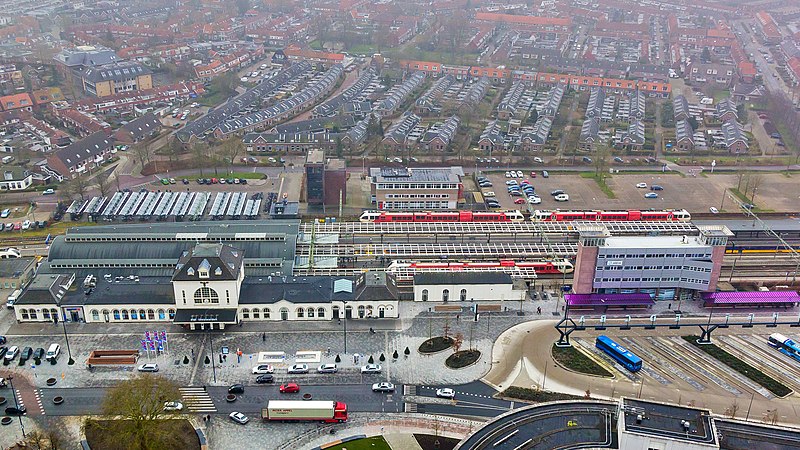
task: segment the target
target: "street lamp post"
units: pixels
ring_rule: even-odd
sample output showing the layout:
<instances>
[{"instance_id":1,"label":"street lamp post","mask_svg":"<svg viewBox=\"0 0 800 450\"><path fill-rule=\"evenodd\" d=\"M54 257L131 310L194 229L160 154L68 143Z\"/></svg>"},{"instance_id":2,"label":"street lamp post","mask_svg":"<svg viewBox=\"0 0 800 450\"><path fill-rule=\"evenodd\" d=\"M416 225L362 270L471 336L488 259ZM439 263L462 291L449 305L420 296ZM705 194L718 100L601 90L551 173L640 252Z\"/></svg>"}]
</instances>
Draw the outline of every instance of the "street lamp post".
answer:
<instances>
[{"instance_id":1,"label":"street lamp post","mask_svg":"<svg viewBox=\"0 0 800 450\"><path fill-rule=\"evenodd\" d=\"M213 337L211 333L209 332L210 345L211 361L212 365L213 381L216 384L217 381L216 378L215 357L213 347Z\"/></svg>"},{"instance_id":2,"label":"street lamp post","mask_svg":"<svg viewBox=\"0 0 800 450\"><path fill-rule=\"evenodd\" d=\"M64 314L61 321L63 327L66 344L69 359L68 360L68 365L74 365L75 361L72 357L68 337L66 326L66 315L67 314L63 313L61 308L60 302L57 302L58 309L58 313L54 319L56 321L58 321L58 315L62 313Z\"/></svg>"},{"instance_id":3,"label":"street lamp post","mask_svg":"<svg viewBox=\"0 0 800 450\"><path fill-rule=\"evenodd\" d=\"M16 395L16 392L13 386L13 376L10 376L6 379L8 379L11 389L14 402L15 408L19 408L19 406ZM22 415L18 415L19 422L21 430L23 437L26 437L26 435L23 423L21 419L22 419Z\"/></svg>"},{"instance_id":4,"label":"street lamp post","mask_svg":"<svg viewBox=\"0 0 800 450\"><path fill-rule=\"evenodd\" d=\"M343 321L343 333L344 353L346 356L347 352L347 305L348 301L343 301L343 316L344 314Z\"/></svg>"}]
</instances>

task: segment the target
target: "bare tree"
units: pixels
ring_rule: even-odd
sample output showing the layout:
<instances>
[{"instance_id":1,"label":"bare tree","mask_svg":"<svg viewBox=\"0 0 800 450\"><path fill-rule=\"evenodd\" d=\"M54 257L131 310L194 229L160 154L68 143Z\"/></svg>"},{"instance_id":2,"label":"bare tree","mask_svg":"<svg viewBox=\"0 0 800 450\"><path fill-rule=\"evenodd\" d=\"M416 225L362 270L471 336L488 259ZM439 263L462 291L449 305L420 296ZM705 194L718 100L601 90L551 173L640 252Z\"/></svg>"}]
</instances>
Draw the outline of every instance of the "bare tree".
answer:
<instances>
[{"instance_id":1,"label":"bare tree","mask_svg":"<svg viewBox=\"0 0 800 450\"><path fill-rule=\"evenodd\" d=\"M456 353L460 350L462 345L463 345L464 338L463 334L459 332L460 333L456 333L453 337L453 343L452 345L454 353Z\"/></svg>"},{"instance_id":2,"label":"bare tree","mask_svg":"<svg viewBox=\"0 0 800 450\"><path fill-rule=\"evenodd\" d=\"M232 173L234 164L237 156L244 153L244 145L242 139L237 136L232 136L222 141L219 147L219 154L223 157L223 161L228 165L228 173Z\"/></svg>"},{"instance_id":3,"label":"bare tree","mask_svg":"<svg viewBox=\"0 0 800 450\"><path fill-rule=\"evenodd\" d=\"M69 198L80 197L81 201L84 201L88 188L88 183L86 177L80 176L66 182L64 190L67 194Z\"/></svg>"},{"instance_id":4,"label":"bare tree","mask_svg":"<svg viewBox=\"0 0 800 450\"><path fill-rule=\"evenodd\" d=\"M136 450L174 448L177 444L177 437L171 426L165 426L165 419L169 417L169 413L164 411L164 402L180 398L178 386L172 381L160 376L141 375L134 378L118 383L108 391L102 409L102 415L119 418L102 422L87 420L84 424L84 428L95 427L100 428L100 439L109 442L125 442L127 447Z\"/></svg>"},{"instance_id":5,"label":"bare tree","mask_svg":"<svg viewBox=\"0 0 800 450\"><path fill-rule=\"evenodd\" d=\"M111 181L110 179L112 171L102 171L97 174L94 178L101 197L106 197L109 192L111 185Z\"/></svg>"},{"instance_id":6,"label":"bare tree","mask_svg":"<svg viewBox=\"0 0 800 450\"><path fill-rule=\"evenodd\" d=\"M193 156L195 163L200 169L200 174L202 178L204 175L203 169L207 162L209 151L209 146L206 142L202 141L195 141L190 144L190 150Z\"/></svg>"}]
</instances>

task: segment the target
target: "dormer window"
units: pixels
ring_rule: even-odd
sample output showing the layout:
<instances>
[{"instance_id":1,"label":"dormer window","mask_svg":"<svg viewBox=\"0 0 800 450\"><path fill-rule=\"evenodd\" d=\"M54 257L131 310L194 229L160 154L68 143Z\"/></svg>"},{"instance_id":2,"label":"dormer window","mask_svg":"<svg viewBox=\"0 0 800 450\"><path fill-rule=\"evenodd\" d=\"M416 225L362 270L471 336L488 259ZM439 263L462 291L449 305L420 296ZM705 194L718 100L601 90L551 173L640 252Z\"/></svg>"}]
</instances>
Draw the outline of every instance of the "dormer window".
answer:
<instances>
[{"instance_id":1,"label":"dormer window","mask_svg":"<svg viewBox=\"0 0 800 450\"><path fill-rule=\"evenodd\" d=\"M217 267L214 272L215 276L221 276L222 274L222 269L219 267Z\"/></svg>"},{"instance_id":2,"label":"dormer window","mask_svg":"<svg viewBox=\"0 0 800 450\"><path fill-rule=\"evenodd\" d=\"M205 259L199 264L198 269L198 277L202 279L206 279L210 278L210 272L211 266L207 259Z\"/></svg>"},{"instance_id":3,"label":"dormer window","mask_svg":"<svg viewBox=\"0 0 800 450\"><path fill-rule=\"evenodd\" d=\"M191 267L187 269L187 275L190 276L194 276L195 272L195 270Z\"/></svg>"}]
</instances>

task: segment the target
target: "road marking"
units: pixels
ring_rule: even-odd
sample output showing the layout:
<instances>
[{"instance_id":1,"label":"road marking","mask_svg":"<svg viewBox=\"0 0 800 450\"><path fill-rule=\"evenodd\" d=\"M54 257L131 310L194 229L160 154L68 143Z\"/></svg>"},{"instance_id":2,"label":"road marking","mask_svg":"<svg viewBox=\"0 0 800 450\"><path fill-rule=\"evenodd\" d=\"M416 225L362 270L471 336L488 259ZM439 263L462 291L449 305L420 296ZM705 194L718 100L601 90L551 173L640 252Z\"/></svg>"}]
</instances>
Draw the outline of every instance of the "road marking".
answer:
<instances>
[{"instance_id":1,"label":"road marking","mask_svg":"<svg viewBox=\"0 0 800 450\"><path fill-rule=\"evenodd\" d=\"M217 411L214 402L210 397L205 389L201 387L186 387L184 388L179 388L180 393L183 400L186 405L188 410L195 412L216 413Z\"/></svg>"}]
</instances>

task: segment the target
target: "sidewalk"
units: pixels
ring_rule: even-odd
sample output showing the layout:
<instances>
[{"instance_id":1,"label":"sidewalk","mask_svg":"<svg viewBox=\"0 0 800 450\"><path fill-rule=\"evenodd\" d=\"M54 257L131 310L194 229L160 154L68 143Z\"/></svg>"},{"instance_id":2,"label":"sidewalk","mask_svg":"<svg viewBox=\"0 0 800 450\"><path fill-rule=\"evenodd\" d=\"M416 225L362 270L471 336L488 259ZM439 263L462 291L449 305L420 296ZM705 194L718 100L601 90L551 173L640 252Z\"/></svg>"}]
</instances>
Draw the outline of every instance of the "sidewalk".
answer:
<instances>
[{"instance_id":1,"label":"sidewalk","mask_svg":"<svg viewBox=\"0 0 800 450\"><path fill-rule=\"evenodd\" d=\"M408 433L393 433L382 435L392 449L393 450L422 450L422 448L412 434Z\"/></svg>"}]
</instances>

